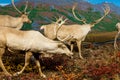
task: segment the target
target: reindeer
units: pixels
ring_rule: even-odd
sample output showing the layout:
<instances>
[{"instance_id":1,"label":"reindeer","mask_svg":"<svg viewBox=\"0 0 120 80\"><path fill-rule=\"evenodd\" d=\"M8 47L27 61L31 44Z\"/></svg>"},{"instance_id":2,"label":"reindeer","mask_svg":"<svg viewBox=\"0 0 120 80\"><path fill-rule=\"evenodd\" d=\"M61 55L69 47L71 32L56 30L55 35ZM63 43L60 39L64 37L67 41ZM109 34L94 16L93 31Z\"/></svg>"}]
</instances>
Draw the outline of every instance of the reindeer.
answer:
<instances>
[{"instance_id":1,"label":"reindeer","mask_svg":"<svg viewBox=\"0 0 120 80\"><path fill-rule=\"evenodd\" d=\"M56 22L52 22L51 24L46 25L42 25L40 28L40 30L44 30L43 34L50 39L54 39L52 40L56 39L56 34L58 27L62 26L68 19L63 20L63 16L61 16L61 18L60 16L58 20L56 17L57 21Z\"/></svg>"},{"instance_id":2,"label":"reindeer","mask_svg":"<svg viewBox=\"0 0 120 80\"><path fill-rule=\"evenodd\" d=\"M0 32L0 66L5 74L5 75L12 76L5 68L3 63L2 61L2 57L6 49L10 49L15 50L24 51L26 52L25 57L25 64L21 71L14 74L13 73L14 77L16 75L22 74L22 73L26 67L29 63L30 57L33 55L40 54L44 52L46 53L55 54L66 54L68 56L72 56L73 54L64 44L59 41L54 41L43 36L40 32L32 30L30 31L25 31L17 30L12 28L6 27L2 26L4 27L1 27ZM47 77L42 73L40 64L38 58L37 58L35 62L39 70L39 72L40 76L45 77Z\"/></svg>"},{"instance_id":3,"label":"reindeer","mask_svg":"<svg viewBox=\"0 0 120 80\"><path fill-rule=\"evenodd\" d=\"M120 23L117 23L116 25L118 32L115 37L114 42L114 49L117 50L119 49L117 43L116 43L118 36L119 38L120 30Z\"/></svg>"},{"instance_id":4,"label":"reindeer","mask_svg":"<svg viewBox=\"0 0 120 80\"><path fill-rule=\"evenodd\" d=\"M88 22L87 24L85 19L79 19L76 15L74 11L74 10L76 6L73 6L72 11L74 17L78 20L83 22L85 24L80 25L76 24L70 25L63 25L56 30L57 31L56 34L58 36L56 36L58 40L65 42L67 42L71 47L71 52L73 49L73 44L70 43L72 42L76 42L77 44L77 45L79 52L79 56L82 60L83 58L81 54L81 42L85 40L85 38L89 31L91 31L92 27L94 27L94 25L99 23L102 19L104 19L105 16L108 15L109 11L110 13L110 7L107 5L105 5L104 14L101 18L98 19L93 22L89 23ZM49 29L48 31L50 31ZM52 33L51 35L53 35ZM47 37L49 37L48 35Z\"/></svg>"},{"instance_id":5,"label":"reindeer","mask_svg":"<svg viewBox=\"0 0 120 80\"><path fill-rule=\"evenodd\" d=\"M8 15L0 15L0 26L9 27L17 29L21 29L23 25L23 23L27 22L25 23L31 23L32 21L28 18L29 12L26 12L28 6L28 2L27 0L26 5L24 11L25 12L22 12L18 9L17 8L14 3L14 0L12 0L12 4L15 10L20 14L22 15L19 17L15 17Z\"/></svg>"}]
</instances>

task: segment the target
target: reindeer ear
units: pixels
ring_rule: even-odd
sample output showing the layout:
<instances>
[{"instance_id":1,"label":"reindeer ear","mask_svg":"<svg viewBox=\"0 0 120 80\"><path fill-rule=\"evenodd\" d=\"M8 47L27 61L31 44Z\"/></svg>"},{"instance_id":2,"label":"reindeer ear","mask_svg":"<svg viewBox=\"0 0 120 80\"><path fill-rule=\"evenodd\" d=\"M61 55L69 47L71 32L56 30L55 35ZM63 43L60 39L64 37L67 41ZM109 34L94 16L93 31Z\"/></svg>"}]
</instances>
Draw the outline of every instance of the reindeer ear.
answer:
<instances>
[{"instance_id":1,"label":"reindeer ear","mask_svg":"<svg viewBox=\"0 0 120 80\"><path fill-rule=\"evenodd\" d=\"M46 26L47 25L44 25L40 27L40 30L44 30Z\"/></svg>"}]
</instances>

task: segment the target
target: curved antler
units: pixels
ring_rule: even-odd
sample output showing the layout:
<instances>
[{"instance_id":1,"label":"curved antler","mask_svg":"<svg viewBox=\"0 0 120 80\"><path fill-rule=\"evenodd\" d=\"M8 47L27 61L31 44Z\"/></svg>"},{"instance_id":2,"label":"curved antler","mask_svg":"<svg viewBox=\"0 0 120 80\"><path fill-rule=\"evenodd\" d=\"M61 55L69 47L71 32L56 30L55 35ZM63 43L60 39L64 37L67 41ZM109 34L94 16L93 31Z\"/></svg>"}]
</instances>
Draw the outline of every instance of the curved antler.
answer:
<instances>
[{"instance_id":1,"label":"curved antler","mask_svg":"<svg viewBox=\"0 0 120 80\"><path fill-rule=\"evenodd\" d=\"M56 17L56 22L52 22L55 24L54 31L54 35L56 35L57 27L58 25L59 27L59 23L62 22L63 16L62 16L58 18L56 16L55 19ZM64 23L63 22L63 24L64 24ZM61 23L61 25L62 25L62 24Z\"/></svg>"},{"instance_id":2,"label":"curved antler","mask_svg":"<svg viewBox=\"0 0 120 80\"><path fill-rule=\"evenodd\" d=\"M20 13L21 14L23 13L15 6L14 1L15 0L12 0L12 4L16 11ZM26 12L26 11L28 7L28 1L26 1L25 9L24 10L24 14L29 14L31 12Z\"/></svg>"},{"instance_id":3,"label":"curved antler","mask_svg":"<svg viewBox=\"0 0 120 80\"><path fill-rule=\"evenodd\" d=\"M24 12L27 13L26 11L28 7L28 1L26 1L26 3L25 7Z\"/></svg>"},{"instance_id":4,"label":"curved antler","mask_svg":"<svg viewBox=\"0 0 120 80\"><path fill-rule=\"evenodd\" d=\"M105 8L103 8L104 12L104 15L100 18L99 19L94 21L95 22L90 23L93 25L98 24L107 14L108 16L109 11L110 13L110 9L109 5L105 4L104 3Z\"/></svg>"},{"instance_id":5,"label":"curved antler","mask_svg":"<svg viewBox=\"0 0 120 80\"><path fill-rule=\"evenodd\" d=\"M15 6L14 1L15 0L12 0L12 4L16 11L17 11L21 14L23 13Z\"/></svg>"},{"instance_id":6,"label":"curved antler","mask_svg":"<svg viewBox=\"0 0 120 80\"><path fill-rule=\"evenodd\" d=\"M84 22L82 23L86 24L86 19L85 18L81 19L80 19L76 16L75 11L74 11L77 4L77 2L74 6L73 4L72 12L74 17L79 21Z\"/></svg>"},{"instance_id":7,"label":"curved antler","mask_svg":"<svg viewBox=\"0 0 120 80\"><path fill-rule=\"evenodd\" d=\"M58 24L58 27L56 31L56 35L57 39L63 42L68 40L72 38L72 36L70 35L67 36L63 39L62 40L59 36L58 38L58 32L62 26L68 19L62 20L61 18L61 22L62 23Z\"/></svg>"}]
</instances>

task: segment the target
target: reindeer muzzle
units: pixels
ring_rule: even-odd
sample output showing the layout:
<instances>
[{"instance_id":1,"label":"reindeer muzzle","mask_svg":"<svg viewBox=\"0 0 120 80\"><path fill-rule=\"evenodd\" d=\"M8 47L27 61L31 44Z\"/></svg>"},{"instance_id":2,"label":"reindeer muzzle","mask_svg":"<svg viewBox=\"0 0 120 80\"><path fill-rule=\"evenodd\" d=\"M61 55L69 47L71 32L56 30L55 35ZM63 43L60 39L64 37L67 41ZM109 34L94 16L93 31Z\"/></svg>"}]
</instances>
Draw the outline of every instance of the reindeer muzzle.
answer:
<instances>
[{"instance_id":1,"label":"reindeer muzzle","mask_svg":"<svg viewBox=\"0 0 120 80\"><path fill-rule=\"evenodd\" d=\"M30 20L28 20L28 23L32 23L32 21Z\"/></svg>"}]
</instances>

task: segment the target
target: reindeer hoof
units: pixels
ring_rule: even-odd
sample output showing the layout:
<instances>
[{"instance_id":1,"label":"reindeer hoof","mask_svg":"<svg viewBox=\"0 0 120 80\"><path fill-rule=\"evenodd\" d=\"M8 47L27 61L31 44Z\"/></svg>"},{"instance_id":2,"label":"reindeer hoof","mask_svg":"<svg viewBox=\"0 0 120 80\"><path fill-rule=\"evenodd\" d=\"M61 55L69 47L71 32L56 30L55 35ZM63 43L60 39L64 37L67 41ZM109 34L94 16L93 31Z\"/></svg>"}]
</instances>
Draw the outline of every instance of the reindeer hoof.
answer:
<instances>
[{"instance_id":1,"label":"reindeer hoof","mask_svg":"<svg viewBox=\"0 0 120 80\"><path fill-rule=\"evenodd\" d=\"M83 60L84 59L81 55L80 58L81 59Z\"/></svg>"},{"instance_id":2,"label":"reindeer hoof","mask_svg":"<svg viewBox=\"0 0 120 80\"><path fill-rule=\"evenodd\" d=\"M41 73L41 77L46 78L46 75L42 74Z\"/></svg>"},{"instance_id":3,"label":"reindeer hoof","mask_svg":"<svg viewBox=\"0 0 120 80\"><path fill-rule=\"evenodd\" d=\"M72 59L73 59L73 56L69 57Z\"/></svg>"},{"instance_id":4,"label":"reindeer hoof","mask_svg":"<svg viewBox=\"0 0 120 80\"><path fill-rule=\"evenodd\" d=\"M21 73L17 72L13 74L13 76L17 76Z\"/></svg>"}]
</instances>

